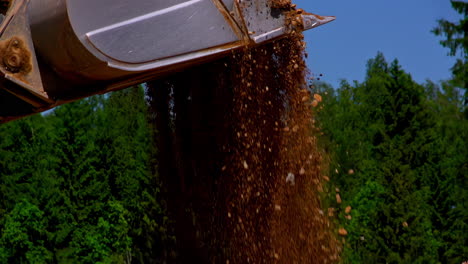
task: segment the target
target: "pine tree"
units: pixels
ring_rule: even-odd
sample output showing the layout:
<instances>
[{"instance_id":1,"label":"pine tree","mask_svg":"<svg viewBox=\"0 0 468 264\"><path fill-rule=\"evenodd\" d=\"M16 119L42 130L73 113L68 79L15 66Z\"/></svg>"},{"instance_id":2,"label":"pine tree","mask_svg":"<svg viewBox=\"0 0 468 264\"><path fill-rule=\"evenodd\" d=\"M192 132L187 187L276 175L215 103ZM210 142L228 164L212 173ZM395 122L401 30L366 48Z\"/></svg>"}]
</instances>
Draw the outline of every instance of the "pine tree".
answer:
<instances>
[{"instance_id":1,"label":"pine tree","mask_svg":"<svg viewBox=\"0 0 468 264\"><path fill-rule=\"evenodd\" d=\"M132 253L134 260L143 263L162 255L164 250L163 246L169 239L167 232L167 219L159 198L159 184L154 158L156 149L153 143L153 128L149 122L147 105L142 87L134 87L129 89L113 93L106 100L102 117L103 128L100 132L98 143L101 149L100 153L102 162L101 170L108 175L111 194L113 198L119 201L128 212L128 222L130 227L128 235L132 238L133 244Z\"/></svg>"},{"instance_id":2,"label":"pine tree","mask_svg":"<svg viewBox=\"0 0 468 264\"><path fill-rule=\"evenodd\" d=\"M438 26L432 31L436 36L444 36L446 38L439 43L444 47L449 48L449 56L455 56L459 55L455 64L452 68L453 78L452 83L456 86L465 89L465 97L464 104L468 105L468 34L467 36L468 28L468 3L465 1L455 1L451 0L451 3L454 10L462 16L458 22L453 22L443 19L438 20Z\"/></svg>"},{"instance_id":3,"label":"pine tree","mask_svg":"<svg viewBox=\"0 0 468 264\"><path fill-rule=\"evenodd\" d=\"M332 202L331 206L338 206L339 220L349 232L344 254L345 263L365 263L369 261L376 263L431 263L440 258L439 251L443 244L441 236L435 231L433 220L436 215L430 203L433 192L433 179L438 176L437 165L440 155L436 148L435 116L431 112L424 93L424 88L413 81L410 75L403 71L396 60L389 66L381 53L368 62L366 82L350 84L343 82L330 108L326 104L319 116L328 111L333 111L320 118L334 148L332 155L335 161L331 163L330 173L333 183L347 191L341 193L344 202L340 205ZM352 220L346 219L342 211L347 204L353 207Z\"/></svg>"}]
</instances>

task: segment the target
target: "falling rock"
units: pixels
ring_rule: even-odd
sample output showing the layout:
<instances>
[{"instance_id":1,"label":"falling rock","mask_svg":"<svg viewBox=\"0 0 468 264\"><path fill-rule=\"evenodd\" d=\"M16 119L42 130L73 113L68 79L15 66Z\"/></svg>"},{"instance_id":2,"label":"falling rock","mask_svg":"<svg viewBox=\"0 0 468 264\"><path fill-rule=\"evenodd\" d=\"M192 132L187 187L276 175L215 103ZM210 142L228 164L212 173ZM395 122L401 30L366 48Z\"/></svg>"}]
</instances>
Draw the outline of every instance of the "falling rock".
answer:
<instances>
[{"instance_id":1,"label":"falling rock","mask_svg":"<svg viewBox=\"0 0 468 264\"><path fill-rule=\"evenodd\" d=\"M345 212L346 214L350 214L352 208L350 207L352 206L348 206L345 208Z\"/></svg>"},{"instance_id":2,"label":"falling rock","mask_svg":"<svg viewBox=\"0 0 468 264\"><path fill-rule=\"evenodd\" d=\"M314 96L313 96L316 101L321 102L322 100L322 96L318 94L314 94Z\"/></svg>"},{"instance_id":3,"label":"falling rock","mask_svg":"<svg viewBox=\"0 0 468 264\"><path fill-rule=\"evenodd\" d=\"M303 168L301 168L299 173L300 175L304 175L305 173L305 169Z\"/></svg>"},{"instance_id":4,"label":"falling rock","mask_svg":"<svg viewBox=\"0 0 468 264\"><path fill-rule=\"evenodd\" d=\"M347 233L346 229L342 228L339 228L338 233L339 235L343 236L347 236L348 232Z\"/></svg>"},{"instance_id":5,"label":"falling rock","mask_svg":"<svg viewBox=\"0 0 468 264\"><path fill-rule=\"evenodd\" d=\"M289 172L286 178L286 182L291 184L293 187L295 184L295 176L294 174L290 172L290 174Z\"/></svg>"},{"instance_id":6,"label":"falling rock","mask_svg":"<svg viewBox=\"0 0 468 264\"><path fill-rule=\"evenodd\" d=\"M339 204L343 203L342 202L339 192L338 194L337 192L336 197L336 202Z\"/></svg>"}]
</instances>

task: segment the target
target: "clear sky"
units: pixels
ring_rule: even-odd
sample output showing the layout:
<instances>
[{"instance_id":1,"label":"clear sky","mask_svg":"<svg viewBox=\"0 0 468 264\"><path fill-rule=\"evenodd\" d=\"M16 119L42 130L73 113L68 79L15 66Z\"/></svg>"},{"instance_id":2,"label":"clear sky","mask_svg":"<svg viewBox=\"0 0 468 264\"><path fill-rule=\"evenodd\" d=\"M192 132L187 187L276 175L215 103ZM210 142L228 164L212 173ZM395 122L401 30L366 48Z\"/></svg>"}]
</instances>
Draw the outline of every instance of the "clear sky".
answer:
<instances>
[{"instance_id":1,"label":"clear sky","mask_svg":"<svg viewBox=\"0 0 468 264\"><path fill-rule=\"evenodd\" d=\"M311 71L316 74L323 73L322 80L331 84L336 88L340 79L364 81L366 61L381 51L389 62L397 58L405 71L410 73L415 81L422 83L427 79L434 81L451 78L450 68L455 62L454 58L447 56L448 50L439 44L440 39L430 32L437 24L436 20L442 18L456 22L460 17L452 8L449 0L358 0L292 0L298 6L309 12L321 15L334 15L338 19L328 24L305 32L309 56L307 62Z\"/></svg>"}]
</instances>

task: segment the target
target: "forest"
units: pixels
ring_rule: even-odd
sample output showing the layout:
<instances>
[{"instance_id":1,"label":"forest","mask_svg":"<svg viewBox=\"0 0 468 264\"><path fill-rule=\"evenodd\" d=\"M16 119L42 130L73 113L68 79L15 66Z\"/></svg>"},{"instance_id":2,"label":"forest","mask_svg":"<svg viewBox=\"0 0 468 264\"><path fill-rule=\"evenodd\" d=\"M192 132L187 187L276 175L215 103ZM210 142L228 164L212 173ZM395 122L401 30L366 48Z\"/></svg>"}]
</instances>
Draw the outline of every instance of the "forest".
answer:
<instances>
[{"instance_id":1,"label":"forest","mask_svg":"<svg viewBox=\"0 0 468 264\"><path fill-rule=\"evenodd\" d=\"M315 84L324 96L324 108L317 111L316 117L323 130L322 147L329 157L330 164L328 173L331 186L341 189L342 204L337 204L334 191L329 194L328 204L342 212L351 205L351 214L340 213L337 222L346 228L348 234L342 257L343 263L462 263L468 259L468 132L468 44L466 30L468 23L468 3L452 1L453 8L464 17L457 23L441 20L433 33L445 37L441 44L449 49L449 55L459 58L452 69L453 78L436 84L428 79L425 83L419 84L412 80L411 75L402 68L397 59L389 63L381 52L367 62L366 77L362 83L343 80L337 89L324 83Z\"/></svg>"},{"instance_id":2,"label":"forest","mask_svg":"<svg viewBox=\"0 0 468 264\"><path fill-rule=\"evenodd\" d=\"M323 170L328 192L324 194L323 210L333 218L334 224L346 229L340 263L461 263L468 260L468 45L467 37L468 3L453 2L453 7L465 17L456 23L440 20L433 33L444 38L441 44L449 49L449 55L459 58L452 69L453 79L437 82L416 83L396 59L389 62L381 52L368 60L364 82L342 81L338 88L316 80L310 84L323 96L323 104L311 110L320 130L317 134L327 165ZM0 125L0 263L162 263L175 258L174 245L176 240L158 172L157 146L154 142L158 132L153 126L146 90L144 85L104 95L100 95L58 107L51 111Z\"/></svg>"},{"instance_id":3,"label":"forest","mask_svg":"<svg viewBox=\"0 0 468 264\"><path fill-rule=\"evenodd\" d=\"M389 64L381 53L368 62L366 81L352 84L345 81L336 90L326 84L320 85L324 95L324 108L316 114L323 131L322 145L330 158L330 184L340 190L342 204L336 204L334 191L329 198L330 206L344 212L346 206L351 206L351 213L348 217L343 213L339 214L338 222L349 232L343 254L344 263L462 263L468 254L468 236L467 188L468 170L468 125L467 114L460 91L449 82L444 82L439 85L429 81L424 84L416 84L401 67L396 60Z\"/></svg>"},{"instance_id":4,"label":"forest","mask_svg":"<svg viewBox=\"0 0 468 264\"><path fill-rule=\"evenodd\" d=\"M152 158L153 148L151 130L147 118L147 108L142 87L135 87L105 96L97 96L59 107L52 112L44 115L37 115L0 126L0 230L0 263L131 263L146 263L154 258L162 258L162 245L171 241L166 229L168 221L158 196L159 188L157 175L154 170L155 162Z\"/></svg>"}]
</instances>

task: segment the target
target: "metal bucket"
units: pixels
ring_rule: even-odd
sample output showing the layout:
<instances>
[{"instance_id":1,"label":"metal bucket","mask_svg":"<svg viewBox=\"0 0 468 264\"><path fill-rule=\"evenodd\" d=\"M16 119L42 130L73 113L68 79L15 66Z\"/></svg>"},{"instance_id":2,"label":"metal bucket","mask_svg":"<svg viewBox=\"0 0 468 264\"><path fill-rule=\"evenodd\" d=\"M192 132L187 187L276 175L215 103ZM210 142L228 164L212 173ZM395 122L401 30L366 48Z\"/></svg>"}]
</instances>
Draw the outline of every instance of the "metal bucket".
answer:
<instances>
[{"instance_id":1,"label":"metal bucket","mask_svg":"<svg viewBox=\"0 0 468 264\"><path fill-rule=\"evenodd\" d=\"M0 10L5 15L0 28L0 61L4 63L0 70L6 79L0 87L31 106L27 111L38 112L69 101L95 94L123 88L152 79L173 71L219 57L231 50L247 45L257 45L286 34L285 17L285 9L272 7L269 0L100 0L11 0L0 2ZM335 17L321 17L305 13L302 17L302 29L308 29L331 21ZM5 107L0 106L0 117L8 118L3 112ZM5 95L0 91L0 103ZM18 111L22 116L24 111Z\"/></svg>"}]
</instances>

